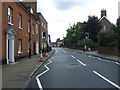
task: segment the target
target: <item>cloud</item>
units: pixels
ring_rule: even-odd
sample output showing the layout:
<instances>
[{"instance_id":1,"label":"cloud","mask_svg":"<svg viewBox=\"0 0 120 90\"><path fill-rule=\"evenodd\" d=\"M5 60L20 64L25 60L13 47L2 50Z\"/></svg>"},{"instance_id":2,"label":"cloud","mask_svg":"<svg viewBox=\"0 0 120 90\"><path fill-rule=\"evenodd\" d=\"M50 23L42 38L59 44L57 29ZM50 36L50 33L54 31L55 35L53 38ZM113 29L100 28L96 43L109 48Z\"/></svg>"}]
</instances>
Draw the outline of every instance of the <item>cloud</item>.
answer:
<instances>
[{"instance_id":1,"label":"cloud","mask_svg":"<svg viewBox=\"0 0 120 90\"><path fill-rule=\"evenodd\" d=\"M82 4L75 2L57 2L56 1L55 6L58 10L69 10L73 8L74 6L78 6L82 5Z\"/></svg>"},{"instance_id":2,"label":"cloud","mask_svg":"<svg viewBox=\"0 0 120 90\"><path fill-rule=\"evenodd\" d=\"M55 8L57 8L59 10L69 10L76 6L83 7L87 6L89 4L87 3L91 3L89 2L93 0L53 0Z\"/></svg>"},{"instance_id":3,"label":"cloud","mask_svg":"<svg viewBox=\"0 0 120 90\"><path fill-rule=\"evenodd\" d=\"M103 10L103 8L107 10L107 16L110 21L115 24L118 17L118 1L120 0L79 0L79 2L76 0L73 1L75 1L74 3L72 2L73 0L54 0L56 1L52 0L38 0L38 11L40 11L43 15L47 21L48 23L48 32L51 36L52 41L56 41L57 38L62 38L64 33L64 35L66 35L66 31L69 26L69 22L71 25L79 21L80 22L87 21L89 15L93 15L98 16L99 19L101 15L100 11L101 11L102 8Z\"/></svg>"}]
</instances>

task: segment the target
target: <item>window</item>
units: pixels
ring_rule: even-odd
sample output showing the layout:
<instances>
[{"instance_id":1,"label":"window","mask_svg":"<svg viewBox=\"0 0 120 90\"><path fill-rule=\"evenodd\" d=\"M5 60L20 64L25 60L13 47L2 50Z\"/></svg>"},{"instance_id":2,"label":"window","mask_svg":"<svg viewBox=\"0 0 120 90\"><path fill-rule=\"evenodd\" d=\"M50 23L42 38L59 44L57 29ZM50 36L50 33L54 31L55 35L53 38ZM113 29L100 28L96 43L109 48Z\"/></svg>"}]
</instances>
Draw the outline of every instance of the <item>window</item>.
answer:
<instances>
[{"instance_id":1,"label":"window","mask_svg":"<svg viewBox=\"0 0 120 90\"><path fill-rule=\"evenodd\" d=\"M103 30L106 30L106 26L103 26Z\"/></svg>"},{"instance_id":2,"label":"window","mask_svg":"<svg viewBox=\"0 0 120 90\"><path fill-rule=\"evenodd\" d=\"M32 34L34 34L34 23L32 26Z\"/></svg>"},{"instance_id":3,"label":"window","mask_svg":"<svg viewBox=\"0 0 120 90\"><path fill-rule=\"evenodd\" d=\"M30 32L30 20L28 23L28 32Z\"/></svg>"},{"instance_id":4,"label":"window","mask_svg":"<svg viewBox=\"0 0 120 90\"><path fill-rule=\"evenodd\" d=\"M85 32L85 38L88 39L89 39L89 33L87 32Z\"/></svg>"},{"instance_id":5,"label":"window","mask_svg":"<svg viewBox=\"0 0 120 90\"><path fill-rule=\"evenodd\" d=\"M42 21L42 26L44 26L44 23Z\"/></svg>"},{"instance_id":6,"label":"window","mask_svg":"<svg viewBox=\"0 0 120 90\"><path fill-rule=\"evenodd\" d=\"M39 26L40 25L36 24L36 34L38 34L38 30Z\"/></svg>"},{"instance_id":7,"label":"window","mask_svg":"<svg viewBox=\"0 0 120 90\"><path fill-rule=\"evenodd\" d=\"M12 23L12 8L8 7L8 24L14 25Z\"/></svg>"},{"instance_id":8,"label":"window","mask_svg":"<svg viewBox=\"0 0 120 90\"><path fill-rule=\"evenodd\" d=\"M42 35L42 39L46 39L46 32L43 32Z\"/></svg>"},{"instance_id":9,"label":"window","mask_svg":"<svg viewBox=\"0 0 120 90\"><path fill-rule=\"evenodd\" d=\"M20 23L18 23L20 30L22 27L22 15L19 15L18 19L19 17L19 21L18 22Z\"/></svg>"},{"instance_id":10,"label":"window","mask_svg":"<svg viewBox=\"0 0 120 90\"><path fill-rule=\"evenodd\" d=\"M30 44L29 40L28 43L28 51L29 53Z\"/></svg>"},{"instance_id":11,"label":"window","mask_svg":"<svg viewBox=\"0 0 120 90\"><path fill-rule=\"evenodd\" d=\"M18 53L22 53L22 40L20 39L18 39Z\"/></svg>"}]
</instances>

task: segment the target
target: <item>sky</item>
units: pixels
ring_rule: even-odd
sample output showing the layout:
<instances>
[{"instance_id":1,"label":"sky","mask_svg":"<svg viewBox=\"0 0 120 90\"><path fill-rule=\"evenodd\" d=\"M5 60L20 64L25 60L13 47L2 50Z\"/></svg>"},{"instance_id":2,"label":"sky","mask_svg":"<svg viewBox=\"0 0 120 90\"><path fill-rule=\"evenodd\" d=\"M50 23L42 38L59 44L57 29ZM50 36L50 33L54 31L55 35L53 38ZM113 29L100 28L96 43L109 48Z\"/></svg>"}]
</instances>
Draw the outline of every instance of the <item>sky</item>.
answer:
<instances>
[{"instance_id":1,"label":"sky","mask_svg":"<svg viewBox=\"0 0 120 90\"><path fill-rule=\"evenodd\" d=\"M48 34L52 36L51 37L52 42L55 42L57 38L63 39L63 37L65 37L67 32L66 31L69 27L75 23L79 22L83 22L88 20L88 16L91 15L91 16L94 15L98 17L99 19L101 16L101 9L106 9L107 13L107 17L111 23L116 24L116 21L118 17L118 3L120 0L37 0L37 11L42 13L42 14L47 21L48 23Z\"/></svg>"}]
</instances>

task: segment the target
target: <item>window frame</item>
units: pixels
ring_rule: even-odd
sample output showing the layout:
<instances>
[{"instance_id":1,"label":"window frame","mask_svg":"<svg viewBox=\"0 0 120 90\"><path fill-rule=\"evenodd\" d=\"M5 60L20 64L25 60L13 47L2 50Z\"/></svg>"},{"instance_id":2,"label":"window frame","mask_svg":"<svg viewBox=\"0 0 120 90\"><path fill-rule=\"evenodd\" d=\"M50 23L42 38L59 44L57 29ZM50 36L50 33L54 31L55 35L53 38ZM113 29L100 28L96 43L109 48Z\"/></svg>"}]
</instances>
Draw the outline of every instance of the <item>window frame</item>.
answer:
<instances>
[{"instance_id":1,"label":"window frame","mask_svg":"<svg viewBox=\"0 0 120 90\"><path fill-rule=\"evenodd\" d=\"M19 14L18 19L18 25L19 29L22 29L22 16L23 15Z\"/></svg>"},{"instance_id":2,"label":"window frame","mask_svg":"<svg viewBox=\"0 0 120 90\"><path fill-rule=\"evenodd\" d=\"M8 24L13 25L12 21L13 23L13 10L9 5L7 14L8 16Z\"/></svg>"},{"instance_id":3,"label":"window frame","mask_svg":"<svg viewBox=\"0 0 120 90\"><path fill-rule=\"evenodd\" d=\"M104 32L105 30L106 32L107 28L104 24L103 29Z\"/></svg>"},{"instance_id":4,"label":"window frame","mask_svg":"<svg viewBox=\"0 0 120 90\"><path fill-rule=\"evenodd\" d=\"M34 31L34 24L32 24L32 34L36 33Z\"/></svg>"},{"instance_id":5,"label":"window frame","mask_svg":"<svg viewBox=\"0 0 120 90\"><path fill-rule=\"evenodd\" d=\"M38 34L39 28L39 24L36 24L36 34Z\"/></svg>"},{"instance_id":6,"label":"window frame","mask_svg":"<svg viewBox=\"0 0 120 90\"><path fill-rule=\"evenodd\" d=\"M28 21L28 32L30 32L30 21Z\"/></svg>"},{"instance_id":7,"label":"window frame","mask_svg":"<svg viewBox=\"0 0 120 90\"><path fill-rule=\"evenodd\" d=\"M18 54L22 53L22 39L18 39Z\"/></svg>"}]
</instances>

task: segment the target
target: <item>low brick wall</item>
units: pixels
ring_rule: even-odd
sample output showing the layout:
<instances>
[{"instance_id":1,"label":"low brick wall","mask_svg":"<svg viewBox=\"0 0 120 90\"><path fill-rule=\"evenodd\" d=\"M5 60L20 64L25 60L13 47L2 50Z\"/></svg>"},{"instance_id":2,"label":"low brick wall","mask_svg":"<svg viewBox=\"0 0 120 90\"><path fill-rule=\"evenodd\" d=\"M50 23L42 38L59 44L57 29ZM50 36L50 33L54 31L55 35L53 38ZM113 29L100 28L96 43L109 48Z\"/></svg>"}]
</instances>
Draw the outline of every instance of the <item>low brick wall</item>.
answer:
<instances>
[{"instance_id":1,"label":"low brick wall","mask_svg":"<svg viewBox=\"0 0 120 90\"><path fill-rule=\"evenodd\" d=\"M116 55L120 55L120 53L118 51L117 47L99 47L98 50L100 52L97 52L103 54Z\"/></svg>"}]
</instances>

